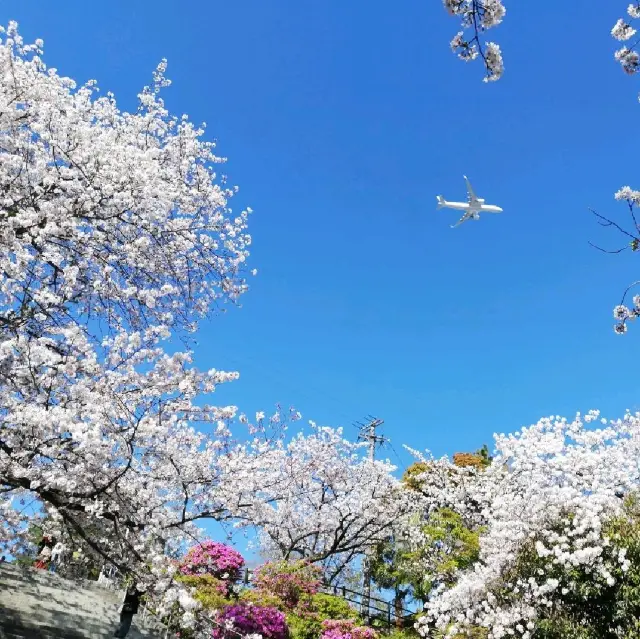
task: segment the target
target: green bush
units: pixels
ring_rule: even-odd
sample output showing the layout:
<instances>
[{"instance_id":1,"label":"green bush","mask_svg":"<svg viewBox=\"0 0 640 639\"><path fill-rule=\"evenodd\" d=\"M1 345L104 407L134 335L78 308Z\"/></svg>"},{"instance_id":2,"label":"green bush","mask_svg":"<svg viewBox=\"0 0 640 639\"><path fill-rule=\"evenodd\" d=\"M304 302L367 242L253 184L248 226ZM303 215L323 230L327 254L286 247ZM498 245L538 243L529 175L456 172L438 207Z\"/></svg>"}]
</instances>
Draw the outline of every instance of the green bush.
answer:
<instances>
[{"instance_id":1,"label":"green bush","mask_svg":"<svg viewBox=\"0 0 640 639\"><path fill-rule=\"evenodd\" d=\"M322 631L321 620L317 614L311 613L296 614L294 613L287 613L286 618L287 624L291 635L291 639L318 639Z\"/></svg>"},{"instance_id":2,"label":"green bush","mask_svg":"<svg viewBox=\"0 0 640 639\"><path fill-rule=\"evenodd\" d=\"M488 629L478 626L468 626L464 632L451 636L445 631L436 631L434 634L434 639L487 639L488 635Z\"/></svg>"},{"instance_id":3,"label":"green bush","mask_svg":"<svg viewBox=\"0 0 640 639\"><path fill-rule=\"evenodd\" d=\"M357 611L345 600L339 596L322 593L317 593L311 597L311 609L322 617L322 620L329 619L350 619L359 621L359 616Z\"/></svg>"},{"instance_id":4,"label":"green bush","mask_svg":"<svg viewBox=\"0 0 640 639\"><path fill-rule=\"evenodd\" d=\"M241 601L247 602L260 607L276 608L282 612L286 612L286 604L277 595L258 589L247 589L242 591L239 597Z\"/></svg>"},{"instance_id":5,"label":"green bush","mask_svg":"<svg viewBox=\"0 0 640 639\"><path fill-rule=\"evenodd\" d=\"M297 608L287 613L287 623L292 639L318 639L322 633L322 622L326 620L341 620L348 619L360 623L359 614L346 601L339 596L321 593L316 593L306 600L301 601Z\"/></svg>"},{"instance_id":6,"label":"green bush","mask_svg":"<svg viewBox=\"0 0 640 639\"><path fill-rule=\"evenodd\" d=\"M412 629L394 629L389 633L384 635L384 639L418 639L421 637L416 630Z\"/></svg>"},{"instance_id":7,"label":"green bush","mask_svg":"<svg viewBox=\"0 0 640 639\"><path fill-rule=\"evenodd\" d=\"M176 578L176 581L189 588L195 588L194 598L201 603L204 609L211 610L218 610L232 603L229 599L224 596L225 584L211 575L199 575L195 576L180 576Z\"/></svg>"}]
</instances>

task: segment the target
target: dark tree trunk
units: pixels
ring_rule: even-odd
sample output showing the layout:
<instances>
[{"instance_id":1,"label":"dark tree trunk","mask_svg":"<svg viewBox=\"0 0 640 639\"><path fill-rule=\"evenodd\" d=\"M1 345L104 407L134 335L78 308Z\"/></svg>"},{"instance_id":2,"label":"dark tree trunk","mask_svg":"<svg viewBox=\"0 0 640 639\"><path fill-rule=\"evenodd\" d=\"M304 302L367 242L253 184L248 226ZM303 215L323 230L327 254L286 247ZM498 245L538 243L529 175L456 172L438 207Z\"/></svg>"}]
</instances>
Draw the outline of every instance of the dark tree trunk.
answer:
<instances>
[{"instance_id":1,"label":"dark tree trunk","mask_svg":"<svg viewBox=\"0 0 640 639\"><path fill-rule=\"evenodd\" d=\"M395 591L393 605L394 605L395 623L397 629L402 629L403 625L404 607L405 591L404 591L396 587Z\"/></svg>"}]
</instances>

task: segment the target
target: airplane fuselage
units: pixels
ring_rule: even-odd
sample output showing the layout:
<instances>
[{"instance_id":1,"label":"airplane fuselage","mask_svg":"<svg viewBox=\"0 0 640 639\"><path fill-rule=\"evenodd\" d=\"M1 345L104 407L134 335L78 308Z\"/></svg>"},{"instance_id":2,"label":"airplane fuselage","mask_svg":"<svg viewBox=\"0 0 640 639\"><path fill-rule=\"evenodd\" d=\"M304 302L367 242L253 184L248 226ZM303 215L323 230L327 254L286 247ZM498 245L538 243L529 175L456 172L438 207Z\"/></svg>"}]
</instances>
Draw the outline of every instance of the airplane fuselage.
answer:
<instances>
[{"instance_id":1,"label":"airplane fuselage","mask_svg":"<svg viewBox=\"0 0 640 639\"><path fill-rule=\"evenodd\" d=\"M489 205L482 203L472 206L468 203L464 202L455 202L445 201L440 205L444 208L448 208L472 212L478 212L499 213L503 211L503 208L493 205Z\"/></svg>"},{"instance_id":2,"label":"airplane fuselage","mask_svg":"<svg viewBox=\"0 0 640 639\"><path fill-rule=\"evenodd\" d=\"M486 204L484 199L476 196L470 183L467 177L463 176L466 183L468 197L467 202L453 202L447 201L440 195L436 196L438 209L448 208L465 212L457 223L451 226L454 228L469 220L480 220L480 213L500 213L504 210L499 206Z\"/></svg>"}]
</instances>

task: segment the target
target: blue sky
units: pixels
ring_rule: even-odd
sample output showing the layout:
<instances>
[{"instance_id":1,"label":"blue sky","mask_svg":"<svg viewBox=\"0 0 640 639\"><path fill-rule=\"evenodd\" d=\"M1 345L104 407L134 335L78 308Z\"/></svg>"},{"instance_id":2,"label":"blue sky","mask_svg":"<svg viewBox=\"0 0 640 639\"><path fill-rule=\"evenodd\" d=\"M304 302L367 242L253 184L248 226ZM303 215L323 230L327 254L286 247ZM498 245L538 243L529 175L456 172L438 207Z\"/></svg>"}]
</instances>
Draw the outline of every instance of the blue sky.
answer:
<instances>
[{"instance_id":1,"label":"blue sky","mask_svg":"<svg viewBox=\"0 0 640 639\"><path fill-rule=\"evenodd\" d=\"M589 217L587 206L624 217L624 208L613 201L613 192L626 183L635 186L636 148L624 140L639 113L637 80L625 76L611 58L615 45L608 31L627 5L586 0L582 12L559 3L538 3L535 12L509 1L506 23L491 34L505 52L506 74L498 84L484 85L480 65L459 62L447 45L459 26L436 1L404 0L401 12L387 2L202 1L181 4L167 1L53 2L3 2L0 20L17 19L26 39L44 38L46 63L81 82L95 77L103 91L113 90L122 108L130 108L160 58L167 57L173 86L164 95L169 108L205 122L229 161L225 173L241 189L233 208L252 206L253 266L260 271L241 307L204 325L199 333L198 366L241 370L241 381L218 390L217 402L237 404L246 411L292 404L307 418L356 434L350 423L370 413L385 419L384 429L406 464L402 443L441 454L477 448L496 432L511 431L545 416L599 407L613 417L640 404L634 364L640 326L621 339L613 333L611 309L635 274L631 256L608 256L591 249L586 241L617 242ZM450 230L457 213L435 210L435 195L464 199L464 173L470 177L478 195L503 207L506 213Z\"/></svg>"}]
</instances>

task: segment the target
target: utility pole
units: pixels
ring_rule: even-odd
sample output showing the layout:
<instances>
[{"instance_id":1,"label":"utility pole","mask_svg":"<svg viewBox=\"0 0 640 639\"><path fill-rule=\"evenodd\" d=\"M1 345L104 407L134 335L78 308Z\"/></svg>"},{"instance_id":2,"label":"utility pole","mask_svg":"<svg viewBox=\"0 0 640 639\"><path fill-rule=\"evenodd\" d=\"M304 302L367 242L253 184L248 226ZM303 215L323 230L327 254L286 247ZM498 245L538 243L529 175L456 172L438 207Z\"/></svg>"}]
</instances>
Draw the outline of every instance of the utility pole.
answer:
<instances>
[{"instance_id":1,"label":"utility pole","mask_svg":"<svg viewBox=\"0 0 640 639\"><path fill-rule=\"evenodd\" d=\"M365 423L356 422L355 426L359 429L358 441L363 441L368 443L369 447L369 457L372 462L375 460L375 454L376 448L385 442L386 438L377 434L376 429L385 422L381 419L368 415ZM371 557L366 552L363 563L363 595L361 603L361 613L368 623L370 620L370 612L371 590L372 572Z\"/></svg>"},{"instance_id":2,"label":"utility pole","mask_svg":"<svg viewBox=\"0 0 640 639\"><path fill-rule=\"evenodd\" d=\"M377 447L386 441L385 437L376 435L376 429L385 422L381 419L368 415L366 419L368 420L366 423L356 422L355 425L359 430L358 441L366 441L369 445L369 456L371 461L374 461L375 457L375 451Z\"/></svg>"}]
</instances>

